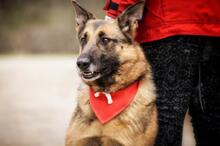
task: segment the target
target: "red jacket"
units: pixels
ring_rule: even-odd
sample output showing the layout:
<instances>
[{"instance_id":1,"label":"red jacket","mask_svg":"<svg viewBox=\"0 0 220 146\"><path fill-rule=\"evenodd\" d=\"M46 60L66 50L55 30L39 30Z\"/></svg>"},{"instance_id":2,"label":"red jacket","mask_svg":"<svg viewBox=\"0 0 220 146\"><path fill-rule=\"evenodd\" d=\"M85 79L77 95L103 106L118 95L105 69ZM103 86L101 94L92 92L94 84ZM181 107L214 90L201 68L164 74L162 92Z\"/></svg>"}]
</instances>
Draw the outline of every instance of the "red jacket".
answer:
<instances>
[{"instance_id":1,"label":"red jacket","mask_svg":"<svg viewBox=\"0 0 220 146\"><path fill-rule=\"evenodd\" d=\"M220 0L146 0L146 7L143 20L140 22L138 30L137 39L140 42L147 42L161 39L167 37L175 35L192 35L215 36L220 36ZM108 16L115 18L119 14L126 8L131 5L137 2L139 0L107 0L106 4L104 9L106 10Z\"/></svg>"}]
</instances>

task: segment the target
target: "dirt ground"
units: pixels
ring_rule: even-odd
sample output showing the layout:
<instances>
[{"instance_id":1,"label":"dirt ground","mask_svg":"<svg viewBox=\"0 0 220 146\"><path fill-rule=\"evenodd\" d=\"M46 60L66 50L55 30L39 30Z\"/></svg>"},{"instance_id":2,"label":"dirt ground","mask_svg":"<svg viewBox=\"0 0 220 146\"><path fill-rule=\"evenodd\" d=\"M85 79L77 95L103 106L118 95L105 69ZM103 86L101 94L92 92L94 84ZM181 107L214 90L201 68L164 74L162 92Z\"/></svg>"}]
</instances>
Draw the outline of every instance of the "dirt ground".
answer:
<instances>
[{"instance_id":1,"label":"dirt ground","mask_svg":"<svg viewBox=\"0 0 220 146\"><path fill-rule=\"evenodd\" d=\"M76 89L79 81L75 68L75 57L71 56L0 56L0 146L63 146L64 142L65 132L72 112L75 106ZM183 146L194 146L194 143L191 126L189 123L189 117L187 116L184 128Z\"/></svg>"}]
</instances>

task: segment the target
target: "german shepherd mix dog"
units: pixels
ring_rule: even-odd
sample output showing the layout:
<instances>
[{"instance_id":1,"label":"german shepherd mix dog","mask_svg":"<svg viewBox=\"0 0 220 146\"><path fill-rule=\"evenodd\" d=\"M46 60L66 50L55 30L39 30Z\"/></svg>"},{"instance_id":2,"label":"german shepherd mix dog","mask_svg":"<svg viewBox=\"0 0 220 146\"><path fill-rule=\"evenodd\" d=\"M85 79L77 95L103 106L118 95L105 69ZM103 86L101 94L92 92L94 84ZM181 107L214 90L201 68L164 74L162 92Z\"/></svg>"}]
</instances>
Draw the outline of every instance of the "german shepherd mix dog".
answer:
<instances>
[{"instance_id":1,"label":"german shepherd mix dog","mask_svg":"<svg viewBox=\"0 0 220 146\"><path fill-rule=\"evenodd\" d=\"M140 45L135 40L135 33L138 22L142 17L144 6L144 2L139 2L125 10L116 20L103 20L97 19L90 13L81 7L77 2L73 1L73 4L76 11L76 28L81 47L79 56L77 59L77 66L79 74L82 79L84 85L79 90L78 101L77 106L70 123L66 136L66 146L153 146L157 132L157 111L155 103L156 98L155 89L151 73L151 68L145 57Z\"/></svg>"}]
</instances>

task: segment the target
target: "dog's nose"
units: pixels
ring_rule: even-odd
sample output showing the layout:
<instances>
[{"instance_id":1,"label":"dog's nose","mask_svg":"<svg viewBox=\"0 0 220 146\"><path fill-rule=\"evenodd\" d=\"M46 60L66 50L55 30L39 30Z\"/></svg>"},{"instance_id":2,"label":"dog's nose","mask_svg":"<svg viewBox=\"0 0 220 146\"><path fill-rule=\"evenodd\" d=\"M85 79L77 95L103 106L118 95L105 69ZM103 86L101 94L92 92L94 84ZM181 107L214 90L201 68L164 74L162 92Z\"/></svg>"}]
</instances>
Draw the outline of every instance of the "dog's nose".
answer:
<instances>
[{"instance_id":1,"label":"dog's nose","mask_svg":"<svg viewBox=\"0 0 220 146\"><path fill-rule=\"evenodd\" d=\"M81 70L85 70L88 69L88 68L90 64L90 60L87 58L78 58L77 61L77 65Z\"/></svg>"}]
</instances>

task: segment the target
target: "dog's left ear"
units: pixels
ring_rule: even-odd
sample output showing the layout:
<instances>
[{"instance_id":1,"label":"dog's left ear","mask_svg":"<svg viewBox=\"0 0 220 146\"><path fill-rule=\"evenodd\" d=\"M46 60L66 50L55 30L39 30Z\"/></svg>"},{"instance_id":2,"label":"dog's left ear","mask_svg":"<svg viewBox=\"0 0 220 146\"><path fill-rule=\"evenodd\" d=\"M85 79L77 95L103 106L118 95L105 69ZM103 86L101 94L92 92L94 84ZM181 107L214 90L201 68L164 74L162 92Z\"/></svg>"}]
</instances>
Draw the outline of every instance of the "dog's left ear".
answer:
<instances>
[{"instance_id":1,"label":"dog's left ear","mask_svg":"<svg viewBox=\"0 0 220 146\"><path fill-rule=\"evenodd\" d=\"M136 29L138 26L138 20L141 20L142 19L145 3L144 1L141 1L129 7L117 18L119 26L124 33L130 37L134 38L135 37Z\"/></svg>"},{"instance_id":2,"label":"dog's left ear","mask_svg":"<svg viewBox=\"0 0 220 146\"><path fill-rule=\"evenodd\" d=\"M79 33L84 27L86 23L89 19L95 19L95 18L92 13L89 12L83 8L74 0L72 0L72 3L75 9L76 15L76 31Z\"/></svg>"}]
</instances>

